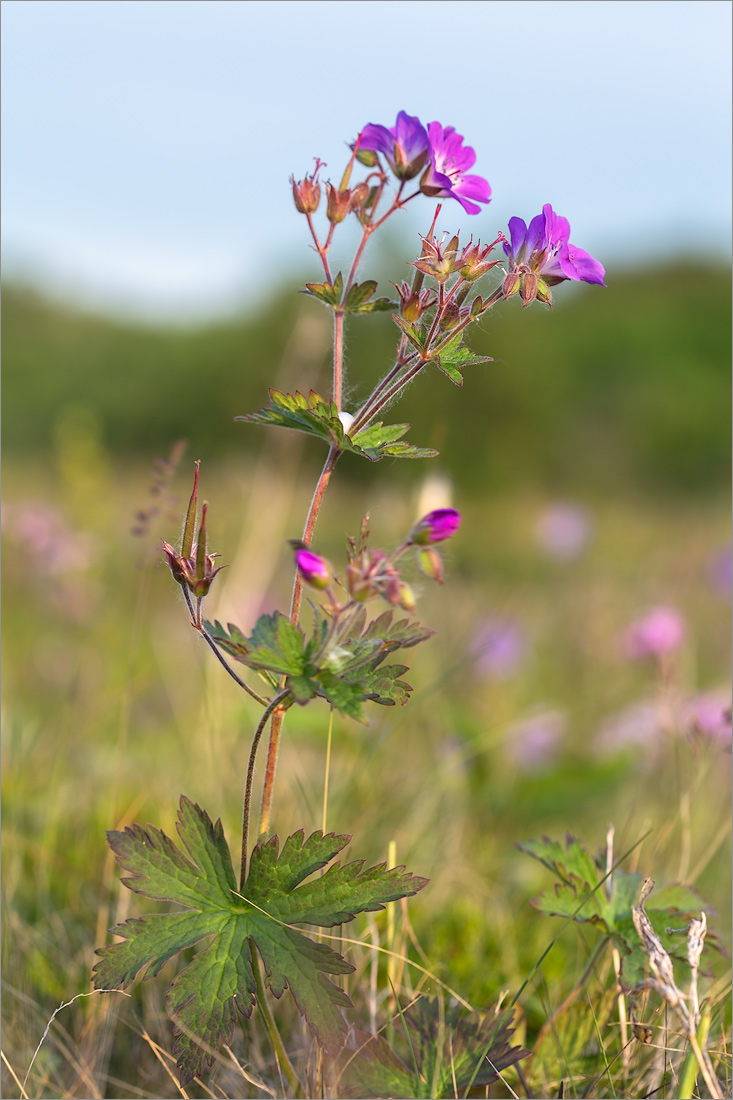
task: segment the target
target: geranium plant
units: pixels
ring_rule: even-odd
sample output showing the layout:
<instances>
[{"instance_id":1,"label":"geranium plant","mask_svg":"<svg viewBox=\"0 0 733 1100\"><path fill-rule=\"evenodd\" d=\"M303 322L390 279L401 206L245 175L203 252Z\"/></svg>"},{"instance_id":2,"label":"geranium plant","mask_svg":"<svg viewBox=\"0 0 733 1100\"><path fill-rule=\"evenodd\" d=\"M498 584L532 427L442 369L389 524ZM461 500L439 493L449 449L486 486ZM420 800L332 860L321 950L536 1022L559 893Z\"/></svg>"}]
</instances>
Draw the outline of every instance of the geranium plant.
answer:
<instances>
[{"instance_id":1,"label":"geranium plant","mask_svg":"<svg viewBox=\"0 0 733 1100\"><path fill-rule=\"evenodd\" d=\"M424 889L427 880L400 867L336 861L351 837L313 831L308 824L281 843L274 831L277 762L283 725L290 708L322 700L342 714L363 722L372 705L405 705L412 691L399 652L423 642L434 633L414 619L416 596L401 571L413 554L426 575L442 584L443 566L437 545L458 533L461 516L455 508L438 508L418 520L396 548L371 547L367 520L349 542L345 562L329 562L314 545L317 519L334 469L346 451L376 463L384 458L428 459L437 452L406 441L409 423L385 423L384 415L418 374L439 373L461 387L464 372L487 360L466 345L467 332L499 302L519 295L524 305L552 302L551 288L567 279L603 284L603 266L569 242L569 224L548 205L528 224L516 217L487 244L436 231L442 205L433 206L410 281L395 282L396 299L377 296L377 282L360 274L370 237L413 200L455 199L469 215L481 215L492 194L487 179L471 173L477 156L454 128L399 112L394 126L367 124L355 140L339 185L321 179L324 164L291 185L296 208L304 216L322 271L304 290L333 314L333 373L329 394L271 391L264 407L239 418L246 423L292 429L314 436L327 450L299 539L292 542L294 577L290 609L263 615L249 628L206 620L203 607L220 568L208 547L207 504L198 509L198 462L179 547L164 543L164 557L185 598L191 622L236 685L262 708L243 770L246 780L238 875L220 822L184 796L179 803L179 845L151 824L109 833L108 839L131 891L180 906L177 911L131 919L113 929L118 941L101 948L94 973L97 989L129 985L140 973L152 978L173 955L203 941L204 945L171 984L166 1005L176 1033L175 1050L182 1088L211 1065L220 1046L231 1041L234 1024L258 1007L280 1066L295 1096L305 1092L273 1016L272 1003L288 989L316 1041L334 1060L343 1095L447 1095L458 1080L463 1090L487 1084L526 1053L510 1044L510 1016L451 1012L444 1020L428 1002L405 1011L400 1054L381 1036L363 1035L338 978L354 968L340 953L302 929L334 927ZM397 329L393 363L359 408L344 409L343 347L346 318L389 311ZM348 271L333 271L330 256L335 233L345 219L357 220L362 231ZM251 825L255 763L262 740L268 743L257 831ZM312 591L312 615L302 616L304 585ZM454 1061L439 1062L449 1043ZM351 1056L336 1060L347 1042ZM315 218L326 207L322 230Z\"/></svg>"}]
</instances>

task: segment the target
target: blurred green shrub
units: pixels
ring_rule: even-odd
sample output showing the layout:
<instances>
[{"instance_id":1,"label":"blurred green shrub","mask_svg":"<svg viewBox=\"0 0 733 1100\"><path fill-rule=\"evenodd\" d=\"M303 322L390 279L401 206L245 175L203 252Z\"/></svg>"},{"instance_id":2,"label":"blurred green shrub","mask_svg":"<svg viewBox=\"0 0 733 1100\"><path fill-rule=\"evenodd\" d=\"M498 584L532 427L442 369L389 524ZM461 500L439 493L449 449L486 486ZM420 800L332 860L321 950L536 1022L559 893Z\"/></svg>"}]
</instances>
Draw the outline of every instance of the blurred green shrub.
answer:
<instances>
[{"instance_id":1,"label":"blurred green shrub","mask_svg":"<svg viewBox=\"0 0 733 1100\"><path fill-rule=\"evenodd\" d=\"M730 441L730 275L726 270L681 263L661 269L608 273L608 290L560 286L552 312L535 306L523 311L517 302L500 304L470 344L496 361L468 372L462 392L441 375L419 380L387 419L412 421L411 440L444 452L436 462L451 474L462 491L470 493L530 485L559 492L635 490L706 495L728 489ZM52 447L59 420L68 406L88 407L101 423L102 441L113 457L152 457L166 453L176 438L187 437L197 458L227 457L260 447L261 431L233 422L234 415L256 410L266 401L268 384L328 391L327 343L309 358L306 370L292 371L282 357L293 359L292 331L298 317L322 314L321 307L286 286L251 313L220 322L179 328L119 322L46 300L27 288L7 283L3 289L4 441L6 457L42 456ZM396 333L388 314L352 322L347 335L347 359L351 377L359 380L348 394L347 407L355 407L391 357ZM389 480L425 474L425 463L390 464ZM345 476L374 476L367 464L349 457L343 462Z\"/></svg>"}]
</instances>

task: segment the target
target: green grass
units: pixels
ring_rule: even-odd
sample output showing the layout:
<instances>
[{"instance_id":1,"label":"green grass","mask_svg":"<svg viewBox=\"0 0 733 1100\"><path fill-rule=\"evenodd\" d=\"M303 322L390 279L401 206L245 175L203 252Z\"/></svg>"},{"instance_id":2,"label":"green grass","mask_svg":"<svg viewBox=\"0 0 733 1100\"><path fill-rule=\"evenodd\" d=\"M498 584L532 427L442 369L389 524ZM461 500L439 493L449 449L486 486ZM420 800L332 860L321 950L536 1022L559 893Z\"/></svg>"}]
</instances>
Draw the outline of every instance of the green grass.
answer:
<instances>
[{"instance_id":1,"label":"green grass","mask_svg":"<svg viewBox=\"0 0 733 1100\"><path fill-rule=\"evenodd\" d=\"M534 527L547 498L527 490L455 499L465 516L461 534L446 547L447 579L443 589L419 580L419 615L438 635L407 655L415 698L402 710L375 708L368 728L334 716L326 827L355 834L349 855L380 862L394 845L396 860L432 882L407 905L344 928L345 935L375 941L425 967L434 977L362 947L348 949L358 972L347 982L362 1027L375 1009L380 1027L394 1012L389 979L405 1005L416 992L452 989L481 1009L515 995L562 924L537 912L529 901L553 883L549 872L514 848L515 842L570 832L596 852L614 822L616 854L634 848L625 865L666 884L684 880L699 889L712 931L730 948L730 745L693 734L685 707L701 691L730 688L729 597L710 578L715 559L729 544L728 505L710 494L701 502L630 494L583 496L593 518L592 540L579 557L564 563L549 558L537 544ZM136 510L150 508L148 469L116 462L83 419L57 437L54 459L6 463L3 795L4 947L3 1096L15 1096L57 1005L89 992L94 953L112 924L155 907L122 888L105 842L104 830L147 820L172 833L181 792L222 818L236 860L244 773L257 709L237 690L194 635L175 586L159 562L160 537L175 541L189 486L192 454L162 493L144 535L130 535ZM586 925L566 927L518 999L516 1040L536 1052L524 1071L531 1095L596 1096L674 1095L685 1046L659 998L651 996L640 1017L655 1027L652 1048L632 1042L624 1077L610 953L572 997L599 934ZM288 605L291 566L284 540L298 535L312 485L308 472L317 445L274 432L260 455L201 468L212 541L228 567L215 584L206 614L248 628L259 610ZM157 1097L181 1095L172 1073L162 977L122 993L81 997L58 1014L33 1064L24 1093L32 1097ZM287 714L274 807L274 828L281 835L322 827L329 711L319 704ZM416 517L418 485L407 489L379 468L363 493L335 477L317 533L317 546L336 561L368 506L375 545L393 546ZM192 1096L267 1096L238 1069L282 1092L256 1014ZM626 660L620 641L627 624L651 604L674 604L687 619L685 642L666 666ZM517 620L529 641L525 662L504 680L479 673L471 649L477 629L492 615ZM727 959L707 952L703 992L713 1009L709 1045L720 1079L730 1088L730 979ZM536 771L515 755L528 719L550 710L562 729L557 753ZM641 703L656 717L644 740L618 753L601 752L598 731ZM319 1063L285 997L275 1010L287 1041L298 1050L313 1095L320 1095ZM515 1070L506 1079L523 1096ZM489 1095L512 1095L501 1083ZM695 1096L708 1095L699 1076Z\"/></svg>"}]
</instances>

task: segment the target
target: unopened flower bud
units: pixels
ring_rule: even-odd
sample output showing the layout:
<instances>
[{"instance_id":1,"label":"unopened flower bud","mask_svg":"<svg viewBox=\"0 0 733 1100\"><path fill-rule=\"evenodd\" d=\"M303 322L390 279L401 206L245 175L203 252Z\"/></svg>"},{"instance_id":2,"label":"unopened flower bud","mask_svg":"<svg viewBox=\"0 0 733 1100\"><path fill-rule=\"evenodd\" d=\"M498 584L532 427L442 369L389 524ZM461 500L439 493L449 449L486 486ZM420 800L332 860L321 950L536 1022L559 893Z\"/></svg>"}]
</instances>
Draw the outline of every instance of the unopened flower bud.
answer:
<instances>
[{"instance_id":1,"label":"unopened flower bud","mask_svg":"<svg viewBox=\"0 0 733 1100\"><path fill-rule=\"evenodd\" d=\"M357 565L349 564L346 570L346 587L352 599L360 603L367 602L374 594L374 588L370 580L364 577L363 571Z\"/></svg>"},{"instance_id":2,"label":"unopened flower bud","mask_svg":"<svg viewBox=\"0 0 733 1100\"><path fill-rule=\"evenodd\" d=\"M363 150L359 147L356 151L356 159L363 165L369 168L377 167L378 161L378 157L376 151L370 150Z\"/></svg>"},{"instance_id":3,"label":"unopened flower bud","mask_svg":"<svg viewBox=\"0 0 733 1100\"><path fill-rule=\"evenodd\" d=\"M538 290L538 278L536 274L529 272L522 276L520 290L520 294L524 308L536 299Z\"/></svg>"},{"instance_id":4,"label":"unopened flower bud","mask_svg":"<svg viewBox=\"0 0 733 1100\"><path fill-rule=\"evenodd\" d=\"M371 190L368 183L362 181L351 191L350 210L358 211L364 206L370 195Z\"/></svg>"},{"instance_id":5,"label":"unopened flower bud","mask_svg":"<svg viewBox=\"0 0 733 1100\"><path fill-rule=\"evenodd\" d=\"M444 307L441 313L439 323L439 329L447 333L457 327L461 320L461 313L460 306L454 301L450 301Z\"/></svg>"},{"instance_id":6,"label":"unopened flower bud","mask_svg":"<svg viewBox=\"0 0 733 1100\"><path fill-rule=\"evenodd\" d=\"M416 608L416 600L414 592L411 586L405 582L400 582L399 589L399 606L406 611L410 613L414 612Z\"/></svg>"},{"instance_id":7,"label":"unopened flower bud","mask_svg":"<svg viewBox=\"0 0 733 1100\"><path fill-rule=\"evenodd\" d=\"M419 565L423 571L427 576L441 584L443 583L443 565L442 560L438 552L432 547L427 547L420 550L418 556Z\"/></svg>"},{"instance_id":8,"label":"unopened flower bud","mask_svg":"<svg viewBox=\"0 0 733 1100\"><path fill-rule=\"evenodd\" d=\"M518 293L520 286L520 276L515 272L511 272L505 276L502 288L504 299L508 299Z\"/></svg>"},{"instance_id":9,"label":"unopened flower bud","mask_svg":"<svg viewBox=\"0 0 733 1100\"><path fill-rule=\"evenodd\" d=\"M444 508L431 511L414 525L409 536L409 542L420 546L424 546L443 541L452 536L459 528L461 521L460 513L456 510L451 508Z\"/></svg>"},{"instance_id":10,"label":"unopened flower bud","mask_svg":"<svg viewBox=\"0 0 733 1100\"><path fill-rule=\"evenodd\" d=\"M317 589L324 590L330 585L332 578L332 572L329 563L323 558L306 548L298 548L295 553L295 559L297 567L304 581L311 586Z\"/></svg>"},{"instance_id":11,"label":"unopened flower bud","mask_svg":"<svg viewBox=\"0 0 733 1100\"><path fill-rule=\"evenodd\" d=\"M327 216L329 221L333 224L337 224L344 220L349 210L352 192L348 189L338 190L329 183L326 184L327 198Z\"/></svg>"}]
</instances>

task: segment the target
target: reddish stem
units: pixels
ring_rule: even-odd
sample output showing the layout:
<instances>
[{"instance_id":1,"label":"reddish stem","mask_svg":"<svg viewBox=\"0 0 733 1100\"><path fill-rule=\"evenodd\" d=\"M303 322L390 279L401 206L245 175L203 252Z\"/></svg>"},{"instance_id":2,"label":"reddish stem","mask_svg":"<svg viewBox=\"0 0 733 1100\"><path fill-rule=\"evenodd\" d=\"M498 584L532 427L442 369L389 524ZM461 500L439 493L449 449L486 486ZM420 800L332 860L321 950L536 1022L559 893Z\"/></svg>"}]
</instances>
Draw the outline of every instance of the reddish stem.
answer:
<instances>
[{"instance_id":1,"label":"reddish stem","mask_svg":"<svg viewBox=\"0 0 733 1100\"><path fill-rule=\"evenodd\" d=\"M278 707L272 714L259 826L259 836L264 835L269 829L274 782L279 746L280 735L285 709ZM332 447L329 452L314 492L305 525L302 541L309 546L323 498L336 462L340 454L338 448ZM303 583L300 573L296 568L291 603L290 618L293 625L298 625ZM280 686L284 687L284 679Z\"/></svg>"}]
</instances>

